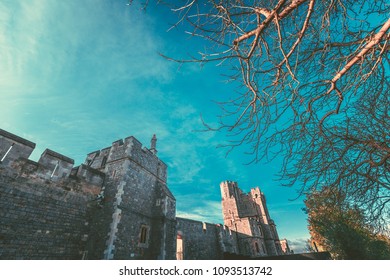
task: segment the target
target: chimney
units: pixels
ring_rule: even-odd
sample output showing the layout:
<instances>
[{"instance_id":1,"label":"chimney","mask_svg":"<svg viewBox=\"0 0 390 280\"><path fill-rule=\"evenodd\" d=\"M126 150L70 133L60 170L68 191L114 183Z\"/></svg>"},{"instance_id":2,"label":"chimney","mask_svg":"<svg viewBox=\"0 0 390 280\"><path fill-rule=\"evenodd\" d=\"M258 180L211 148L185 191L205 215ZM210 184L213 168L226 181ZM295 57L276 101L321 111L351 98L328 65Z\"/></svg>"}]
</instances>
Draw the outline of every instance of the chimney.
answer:
<instances>
[{"instance_id":1,"label":"chimney","mask_svg":"<svg viewBox=\"0 0 390 280\"><path fill-rule=\"evenodd\" d=\"M157 139L155 134L154 134L151 140L151 146L150 150L153 154L157 155L156 145Z\"/></svg>"}]
</instances>

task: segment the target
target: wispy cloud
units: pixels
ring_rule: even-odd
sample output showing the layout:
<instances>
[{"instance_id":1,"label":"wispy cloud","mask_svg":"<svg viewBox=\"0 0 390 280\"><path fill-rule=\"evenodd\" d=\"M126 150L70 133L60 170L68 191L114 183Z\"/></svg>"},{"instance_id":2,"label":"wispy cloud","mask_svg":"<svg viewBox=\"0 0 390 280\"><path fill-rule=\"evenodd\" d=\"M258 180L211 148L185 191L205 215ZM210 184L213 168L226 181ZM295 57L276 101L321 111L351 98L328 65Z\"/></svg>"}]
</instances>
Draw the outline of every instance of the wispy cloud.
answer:
<instances>
[{"instance_id":1,"label":"wispy cloud","mask_svg":"<svg viewBox=\"0 0 390 280\"><path fill-rule=\"evenodd\" d=\"M150 16L135 9L126 9L125 2L85 1L75 1L55 2L47 0L37 0L10 4L1 4L1 15L3 23L0 27L0 57L1 87L0 103L9 105L0 111L0 118L6 121L3 128L19 133L33 127L38 132L50 131L38 145L37 151L42 150L41 145L48 144L59 147L67 147L66 142L77 141L79 146L95 149L110 143L110 137L124 137L131 133L147 145L152 133L156 133L160 142L165 144L157 148L169 164L171 172L170 182L174 184L193 183L207 165L207 155L213 153L215 132L201 133L195 132L203 128L200 118L201 111L192 105L193 96L187 95L192 91L185 87L181 93L161 89L161 84L167 83L177 75L189 76L192 71L200 72L199 67L185 67L178 73L174 65L157 54L165 49L164 40L154 30L157 24ZM83 160L78 155L84 152L76 147L69 156L76 157L77 163ZM225 161L233 175L237 173L232 162ZM216 153L214 157L223 156Z\"/></svg>"},{"instance_id":2,"label":"wispy cloud","mask_svg":"<svg viewBox=\"0 0 390 280\"><path fill-rule=\"evenodd\" d=\"M75 159L77 165L83 161L86 153L111 145L112 141L132 135L148 146L153 133L158 134L157 153L169 166L168 180L169 186L177 199L179 216L190 217L210 222L221 222L219 183L223 180L236 180L246 192L257 183L265 191L270 209L275 212L276 219L284 219L292 214L284 206L271 208L272 204L285 200L285 196L272 188L271 175L267 173L269 166L245 166L241 151L236 151L225 158L226 150L214 148L224 142L223 135L214 131L197 132L204 129L199 115L206 116L208 121L215 122L216 106L209 101L231 93L231 88L221 83L222 78L214 76L211 67L200 68L193 65L180 67L162 58L158 53L166 50L184 53L188 51L177 43L177 39L158 30L160 23L148 13L143 13L136 9L129 9L125 1L75 1L32 0L28 1L0 1L0 113L1 127L37 143L33 159L37 159L42 151L48 147Z\"/></svg>"},{"instance_id":3,"label":"wispy cloud","mask_svg":"<svg viewBox=\"0 0 390 280\"><path fill-rule=\"evenodd\" d=\"M294 253L307 253L308 251L308 237L307 239L301 238L298 238L294 239L289 239L287 240L290 247L290 249L294 250Z\"/></svg>"},{"instance_id":4,"label":"wispy cloud","mask_svg":"<svg viewBox=\"0 0 390 280\"><path fill-rule=\"evenodd\" d=\"M179 217L197 220L200 221L212 223L223 223L222 210L221 201L216 201L211 199L211 195L206 193L194 193L196 194L184 195L179 195L176 197L178 205L177 217Z\"/></svg>"},{"instance_id":5,"label":"wispy cloud","mask_svg":"<svg viewBox=\"0 0 390 280\"><path fill-rule=\"evenodd\" d=\"M45 139L54 146L60 147L65 146L64 135L70 138L88 141L89 146L102 143L97 140L104 132L112 133L112 124L117 128L119 123L118 118L123 118L126 125L140 126L153 118L144 110L146 102L158 102L161 96L150 90L145 82L164 83L171 79L172 72L171 65L156 53L164 48L161 37L154 33L152 26L156 25L151 17L135 9L126 9L125 2L87 1L69 1L55 2L47 0L0 2L0 96L2 128L21 134L33 126L36 133L45 132ZM143 125L141 131L147 129L147 125ZM41 138L40 145L44 144Z\"/></svg>"},{"instance_id":6,"label":"wispy cloud","mask_svg":"<svg viewBox=\"0 0 390 280\"><path fill-rule=\"evenodd\" d=\"M101 86L110 81L133 80L150 78L162 81L170 79L169 64L165 63L164 59L158 56L157 52L163 49L162 40L150 30L153 20L146 14L142 14L136 9L125 9L124 3L111 3L103 1L65 1L55 2L47 0L26 1L10 4L2 4L2 24L0 28L0 35L2 63L2 76L0 82L2 86L14 87L22 82L24 84L44 86L48 84L70 82L90 86L97 85ZM123 5L122 9L115 9L114 5ZM118 28L122 31L118 37Z\"/></svg>"}]
</instances>

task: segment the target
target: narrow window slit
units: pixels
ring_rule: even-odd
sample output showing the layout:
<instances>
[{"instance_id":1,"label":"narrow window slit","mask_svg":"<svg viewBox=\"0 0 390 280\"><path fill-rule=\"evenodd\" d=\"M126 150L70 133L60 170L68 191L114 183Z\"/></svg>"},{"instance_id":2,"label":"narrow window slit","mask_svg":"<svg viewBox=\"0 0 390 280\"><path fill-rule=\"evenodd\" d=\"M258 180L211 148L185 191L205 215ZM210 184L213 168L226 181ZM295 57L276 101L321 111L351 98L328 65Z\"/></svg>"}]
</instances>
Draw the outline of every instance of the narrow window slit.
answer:
<instances>
[{"instance_id":1,"label":"narrow window slit","mask_svg":"<svg viewBox=\"0 0 390 280\"><path fill-rule=\"evenodd\" d=\"M0 162L4 161L4 160L7 156L9 152L10 152L13 147L15 143L12 143L10 147L9 147L7 151L0 161Z\"/></svg>"},{"instance_id":2,"label":"narrow window slit","mask_svg":"<svg viewBox=\"0 0 390 280\"><path fill-rule=\"evenodd\" d=\"M50 177L50 178L54 178L53 177L59 165L59 161L58 160L53 171Z\"/></svg>"}]
</instances>

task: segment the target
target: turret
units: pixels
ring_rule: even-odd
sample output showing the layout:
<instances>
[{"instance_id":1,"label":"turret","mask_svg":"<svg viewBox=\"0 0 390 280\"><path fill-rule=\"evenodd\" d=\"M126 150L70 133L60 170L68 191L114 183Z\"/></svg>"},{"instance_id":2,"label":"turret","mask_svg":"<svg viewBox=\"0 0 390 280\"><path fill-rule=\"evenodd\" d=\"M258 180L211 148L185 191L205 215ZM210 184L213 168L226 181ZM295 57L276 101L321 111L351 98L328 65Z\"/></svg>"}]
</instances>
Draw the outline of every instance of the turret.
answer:
<instances>
[{"instance_id":1,"label":"turret","mask_svg":"<svg viewBox=\"0 0 390 280\"><path fill-rule=\"evenodd\" d=\"M224 181L220 183L220 188L221 192L222 200L238 196L238 191L237 182L229 181Z\"/></svg>"},{"instance_id":2,"label":"turret","mask_svg":"<svg viewBox=\"0 0 390 280\"><path fill-rule=\"evenodd\" d=\"M151 140L151 146L150 150L153 154L157 155L156 143L157 141L156 135L154 134Z\"/></svg>"}]
</instances>

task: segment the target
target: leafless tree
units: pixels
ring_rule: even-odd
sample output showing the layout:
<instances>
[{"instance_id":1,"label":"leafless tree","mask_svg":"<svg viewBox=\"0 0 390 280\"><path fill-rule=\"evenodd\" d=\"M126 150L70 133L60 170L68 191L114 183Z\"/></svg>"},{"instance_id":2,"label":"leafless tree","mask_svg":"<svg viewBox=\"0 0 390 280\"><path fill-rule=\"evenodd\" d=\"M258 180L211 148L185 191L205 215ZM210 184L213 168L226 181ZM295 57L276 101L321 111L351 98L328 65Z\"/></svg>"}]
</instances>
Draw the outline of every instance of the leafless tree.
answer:
<instances>
[{"instance_id":1,"label":"leafless tree","mask_svg":"<svg viewBox=\"0 0 390 280\"><path fill-rule=\"evenodd\" d=\"M177 25L182 24L189 34L203 39L208 49L189 58L169 58L181 62L216 62L218 66L225 67L230 79L242 85L235 98L220 102L222 113L217 127L207 127L226 133L228 140L224 146L230 150L238 146L247 146L253 162L281 155L285 158L281 177L289 180L290 185L300 185L302 193L312 187L318 188L323 184L330 185L337 184L356 198L361 198L375 208L376 213L382 213L388 203L390 182L387 173L390 162L389 138L386 134L389 130L388 110L389 100L388 96L390 35L390 5L388 1L348 0L262 0L255 1L235 0L202 1L188 0L171 9L179 15Z\"/></svg>"},{"instance_id":2,"label":"leafless tree","mask_svg":"<svg viewBox=\"0 0 390 280\"><path fill-rule=\"evenodd\" d=\"M352 203L361 209L365 209L371 221L377 224L385 224L389 222L390 182L390 114L390 96L367 92L366 96L361 99L351 103L351 107L345 115L333 120L332 125L328 121L328 126L319 133L302 137L301 143L304 148L294 150L294 153L287 155L290 166L286 165L283 173L285 178L290 180L289 185L300 186L301 191L314 190L319 190L326 186L335 189L342 189Z\"/></svg>"},{"instance_id":3,"label":"leafless tree","mask_svg":"<svg viewBox=\"0 0 390 280\"><path fill-rule=\"evenodd\" d=\"M306 125L314 121L321 127L329 116L339 113L351 98L358 99L366 94L364 90L368 86L382 84L388 78L385 67L389 65L388 49L389 51L390 7L385 1L336 1L332 0L248 1L192 1L173 10L182 14L179 22L186 21L193 29L187 33L203 38L209 43L210 51L201 53L191 61L203 62L216 61L233 69L230 73L232 79L243 83L245 87L237 98L220 103L224 113L220 119L219 130L226 130L233 140L228 145L232 147L245 143L250 144L255 155L255 161L265 153L257 153L262 147L268 136L279 131L281 127L306 129Z\"/></svg>"}]
</instances>

